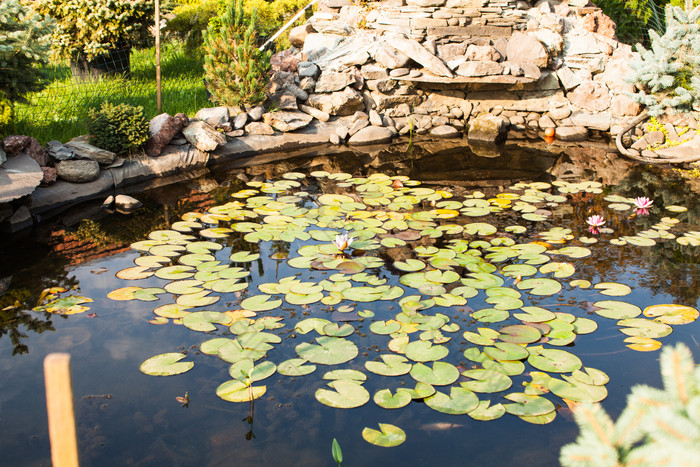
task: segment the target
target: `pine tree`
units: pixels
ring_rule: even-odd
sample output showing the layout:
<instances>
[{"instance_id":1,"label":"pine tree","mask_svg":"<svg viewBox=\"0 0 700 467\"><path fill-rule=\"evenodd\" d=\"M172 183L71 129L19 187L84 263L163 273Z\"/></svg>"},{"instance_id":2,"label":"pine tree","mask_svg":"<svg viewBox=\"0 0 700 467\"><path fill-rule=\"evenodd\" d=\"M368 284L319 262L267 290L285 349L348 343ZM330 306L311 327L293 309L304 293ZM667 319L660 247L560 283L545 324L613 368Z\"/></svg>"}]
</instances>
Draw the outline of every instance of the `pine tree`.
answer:
<instances>
[{"instance_id":1,"label":"pine tree","mask_svg":"<svg viewBox=\"0 0 700 467\"><path fill-rule=\"evenodd\" d=\"M13 103L24 99L26 93L37 90L41 88L41 75L33 65L47 63L47 55L50 45L48 36L51 32L52 21L48 17L43 18L28 9L17 0L3 0L0 4L0 125L7 124L11 116Z\"/></svg>"},{"instance_id":2,"label":"pine tree","mask_svg":"<svg viewBox=\"0 0 700 467\"><path fill-rule=\"evenodd\" d=\"M653 30L649 31L652 48L648 50L637 43L637 49L640 53L642 59L630 64L636 73L629 79L640 87L640 92L632 96L635 100L647 106L648 113L652 116L662 115L668 110L674 112L700 111L700 6L691 9L692 2L686 1L686 8L666 6L666 32L661 36Z\"/></svg>"},{"instance_id":3,"label":"pine tree","mask_svg":"<svg viewBox=\"0 0 700 467\"><path fill-rule=\"evenodd\" d=\"M248 19L244 17L242 0L230 0L219 26L210 25L204 37L205 59L204 69L207 87L214 101L223 105L257 104L263 101L265 97L264 89L266 81L266 74L269 68L269 53L259 51L256 43L257 35L255 28L256 12Z\"/></svg>"}]
</instances>

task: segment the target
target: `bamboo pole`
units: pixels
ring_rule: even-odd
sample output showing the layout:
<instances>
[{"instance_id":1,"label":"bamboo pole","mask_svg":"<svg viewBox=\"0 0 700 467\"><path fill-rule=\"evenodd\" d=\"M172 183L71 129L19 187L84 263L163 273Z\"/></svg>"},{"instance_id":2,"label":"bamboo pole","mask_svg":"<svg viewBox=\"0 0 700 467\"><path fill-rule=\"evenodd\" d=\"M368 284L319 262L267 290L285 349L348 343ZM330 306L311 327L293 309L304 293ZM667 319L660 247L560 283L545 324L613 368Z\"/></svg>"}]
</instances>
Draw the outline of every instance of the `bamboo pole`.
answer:
<instances>
[{"instance_id":1,"label":"bamboo pole","mask_svg":"<svg viewBox=\"0 0 700 467\"><path fill-rule=\"evenodd\" d=\"M53 467L79 467L78 456L71 381L70 372L70 355L66 353L51 353L44 360L44 369L51 453Z\"/></svg>"},{"instance_id":2,"label":"bamboo pole","mask_svg":"<svg viewBox=\"0 0 700 467\"><path fill-rule=\"evenodd\" d=\"M160 0L155 0L155 38L156 60L156 92L157 110L159 114L162 112L161 77L161 65L160 42L160 32L161 28L160 23Z\"/></svg>"}]
</instances>

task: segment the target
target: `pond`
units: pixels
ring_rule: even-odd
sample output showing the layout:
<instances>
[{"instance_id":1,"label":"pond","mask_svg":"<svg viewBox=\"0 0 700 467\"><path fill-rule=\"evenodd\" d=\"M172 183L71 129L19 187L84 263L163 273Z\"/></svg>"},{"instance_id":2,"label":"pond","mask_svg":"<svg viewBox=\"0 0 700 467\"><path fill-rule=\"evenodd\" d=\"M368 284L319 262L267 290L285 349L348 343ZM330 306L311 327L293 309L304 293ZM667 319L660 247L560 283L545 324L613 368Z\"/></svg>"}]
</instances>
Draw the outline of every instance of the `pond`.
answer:
<instances>
[{"instance_id":1,"label":"pond","mask_svg":"<svg viewBox=\"0 0 700 467\"><path fill-rule=\"evenodd\" d=\"M48 352L70 352L81 465L332 465L331 444L335 437L343 449L344 465L557 465L560 447L575 440L578 430L566 399L598 399L613 417L618 416L633 384L661 385L658 347L684 342L698 358L699 247L697 194L690 183L671 171L608 164L604 151L583 158L573 152L560 155L510 145L498 158L479 157L464 148L398 146L375 152L301 156L241 169L241 162L209 170L199 177L139 193L145 207L130 215L100 211L98 203L88 203L64 212L61 218L29 235L4 241L0 271L0 454L5 465L50 465L42 363ZM399 427L406 440L396 447L374 446L397 439L377 436L381 423ZM647 213L635 209L632 199L645 196L654 201ZM596 214L606 219L602 227L590 230L586 220ZM353 241L341 250L332 242L346 232ZM180 354L167 361L150 358L162 354ZM557 179L565 171L581 178Z\"/></svg>"}]
</instances>

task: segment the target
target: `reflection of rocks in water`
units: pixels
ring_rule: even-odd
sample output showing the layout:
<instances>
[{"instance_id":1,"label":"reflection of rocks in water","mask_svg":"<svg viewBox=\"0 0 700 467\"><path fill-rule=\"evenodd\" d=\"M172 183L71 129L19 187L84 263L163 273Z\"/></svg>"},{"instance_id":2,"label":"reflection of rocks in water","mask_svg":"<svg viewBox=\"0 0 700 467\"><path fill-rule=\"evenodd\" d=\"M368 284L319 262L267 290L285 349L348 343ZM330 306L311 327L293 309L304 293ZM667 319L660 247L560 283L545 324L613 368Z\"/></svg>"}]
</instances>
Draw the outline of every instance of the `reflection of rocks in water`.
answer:
<instances>
[{"instance_id":1,"label":"reflection of rocks in water","mask_svg":"<svg viewBox=\"0 0 700 467\"><path fill-rule=\"evenodd\" d=\"M599 181L605 185L616 184L626 175L632 166L632 164L603 148L587 147L588 148L570 147L563 153L559 157L553 166L549 169L549 173L556 179L575 180L590 180Z\"/></svg>"},{"instance_id":2,"label":"reflection of rocks in water","mask_svg":"<svg viewBox=\"0 0 700 467\"><path fill-rule=\"evenodd\" d=\"M469 148L472 153L480 157L491 158L495 158L503 156L503 145L490 144L472 143Z\"/></svg>"}]
</instances>

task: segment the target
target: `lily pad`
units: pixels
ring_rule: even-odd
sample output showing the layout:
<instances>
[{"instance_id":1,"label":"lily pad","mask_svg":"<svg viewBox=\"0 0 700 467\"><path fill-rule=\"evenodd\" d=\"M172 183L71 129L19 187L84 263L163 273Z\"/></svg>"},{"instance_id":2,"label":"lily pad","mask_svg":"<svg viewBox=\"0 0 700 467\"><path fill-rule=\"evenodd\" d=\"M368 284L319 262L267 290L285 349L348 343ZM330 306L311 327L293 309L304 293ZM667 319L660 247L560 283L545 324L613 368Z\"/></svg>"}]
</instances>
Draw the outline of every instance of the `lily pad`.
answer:
<instances>
[{"instance_id":1,"label":"lily pad","mask_svg":"<svg viewBox=\"0 0 700 467\"><path fill-rule=\"evenodd\" d=\"M443 386L453 384L459 377L459 370L452 364L445 362L435 361L432 368L431 368L421 363L414 364L410 371L410 375L417 381L436 386Z\"/></svg>"},{"instance_id":2,"label":"lily pad","mask_svg":"<svg viewBox=\"0 0 700 467\"><path fill-rule=\"evenodd\" d=\"M521 281L516 284L516 288L523 290L530 290L530 293L534 295L552 295L559 292L562 287L560 283L552 279L544 278L529 278Z\"/></svg>"},{"instance_id":3,"label":"lily pad","mask_svg":"<svg viewBox=\"0 0 700 467\"><path fill-rule=\"evenodd\" d=\"M506 412L518 416L537 416L547 414L555 410L554 404L546 398L536 395L530 395L522 393L512 393L505 396L505 398L514 402L512 403L503 405Z\"/></svg>"},{"instance_id":4,"label":"lily pad","mask_svg":"<svg viewBox=\"0 0 700 467\"><path fill-rule=\"evenodd\" d=\"M405 432L400 428L390 424L379 423L379 427L381 431L379 431L365 427L362 432L362 435L365 440L371 444L382 447L393 447L401 445L405 442L406 436Z\"/></svg>"},{"instance_id":5,"label":"lily pad","mask_svg":"<svg viewBox=\"0 0 700 467\"><path fill-rule=\"evenodd\" d=\"M490 401L484 400L485 401L480 401L476 408L475 408L467 414L472 418L476 420L483 421L487 421L494 420L499 418L505 414L505 410L502 404L498 403L490 407Z\"/></svg>"},{"instance_id":6,"label":"lily pad","mask_svg":"<svg viewBox=\"0 0 700 467\"><path fill-rule=\"evenodd\" d=\"M603 301L599 301L592 304L598 308L594 310L596 314L611 319L621 319L634 318L643 312L641 309L635 305L625 302L610 300Z\"/></svg>"},{"instance_id":7,"label":"lily pad","mask_svg":"<svg viewBox=\"0 0 700 467\"><path fill-rule=\"evenodd\" d=\"M474 392L485 393L494 393L504 391L512 386L512 382L511 378L504 374L496 371L483 369L476 369L472 370L467 370L462 372L462 375L473 380L459 383L461 386Z\"/></svg>"},{"instance_id":8,"label":"lily pad","mask_svg":"<svg viewBox=\"0 0 700 467\"><path fill-rule=\"evenodd\" d=\"M194 366L194 362L179 362L187 356L182 353L173 352L171 353L166 353L154 356L148 359L141 364L139 370L144 374L156 376L166 376L175 375L187 372Z\"/></svg>"},{"instance_id":9,"label":"lily pad","mask_svg":"<svg viewBox=\"0 0 700 467\"><path fill-rule=\"evenodd\" d=\"M306 364L309 362L307 360L299 358L293 358L280 363L277 367L277 371L281 374L287 376L303 376L311 373L315 371L316 366L312 364Z\"/></svg>"},{"instance_id":10,"label":"lily pad","mask_svg":"<svg viewBox=\"0 0 700 467\"><path fill-rule=\"evenodd\" d=\"M266 386L248 386L245 382L238 380L230 380L217 387L216 393L221 399L232 402L248 402L257 399L265 394L266 390Z\"/></svg>"},{"instance_id":11,"label":"lily pad","mask_svg":"<svg viewBox=\"0 0 700 467\"><path fill-rule=\"evenodd\" d=\"M440 345L434 345L429 341L414 341L408 343L405 348L405 356L417 362L435 361L440 360L448 355L449 351L447 347Z\"/></svg>"},{"instance_id":12,"label":"lily pad","mask_svg":"<svg viewBox=\"0 0 700 467\"><path fill-rule=\"evenodd\" d=\"M412 399L411 395L406 391L397 391L393 396L390 389L383 389L376 392L373 398L374 402L379 406L386 409L396 409L404 407L410 403Z\"/></svg>"},{"instance_id":13,"label":"lily pad","mask_svg":"<svg viewBox=\"0 0 700 467\"><path fill-rule=\"evenodd\" d=\"M404 357L400 355L390 354L379 355L383 362L371 361L366 361L364 365L367 370L373 373L384 376L400 376L409 373L413 365Z\"/></svg>"},{"instance_id":14,"label":"lily pad","mask_svg":"<svg viewBox=\"0 0 700 467\"><path fill-rule=\"evenodd\" d=\"M655 338L659 338L667 336L672 332L673 328L667 324L641 318L632 318L628 319L623 319L617 322L618 325L622 327L620 331L629 336Z\"/></svg>"},{"instance_id":15,"label":"lily pad","mask_svg":"<svg viewBox=\"0 0 700 467\"><path fill-rule=\"evenodd\" d=\"M201 311L189 313L182 318L183 325L188 328L196 331L207 332L216 331L217 327L213 324L229 325L232 321L231 317L223 313L211 311Z\"/></svg>"},{"instance_id":16,"label":"lily pad","mask_svg":"<svg viewBox=\"0 0 700 467\"><path fill-rule=\"evenodd\" d=\"M643 312L644 316L651 318L658 322L673 325L678 325L687 324L698 319L699 314L698 310L692 307L688 306L673 304L662 304L658 305L653 305L645 308Z\"/></svg>"},{"instance_id":17,"label":"lily pad","mask_svg":"<svg viewBox=\"0 0 700 467\"><path fill-rule=\"evenodd\" d=\"M353 359L358 355L358 348L354 343L343 338L322 336L315 339L317 344L302 343L296 346L296 351L299 357L307 360L312 363L331 365L344 363Z\"/></svg>"},{"instance_id":18,"label":"lily pad","mask_svg":"<svg viewBox=\"0 0 700 467\"><path fill-rule=\"evenodd\" d=\"M425 404L434 410L442 413L456 415L466 414L475 409L479 405L479 400L475 393L468 389L461 387L453 387L450 388L450 395L437 391L432 396L425 398Z\"/></svg>"},{"instance_id":19,"label":"lily pad","mask_svg":"<svg viewBox=\"0 0 700 467\"><path fill-rule=\"evenodd\" d=\"M315 396L318 401L325 405L336 408L342 408L346 409L359 407L367 403L370 398L370 394L360 383L350 380L335 380L327 384L334 390L320 388L316 391Z\"/></svg>"},{"instance_id":20,"label":"lily pad","mask_svg":"<svg viewBox=\"0 0 700 467\"><path fill-rule=\"evenodd\" d=\"M575 380L573 382L561 380L557 378L551 378L547 384L550 391L556 395L563 398L579 402L599 402L607 397L607 391L605 387L600 385L591 385Z\"/></svg>"},{"instance_id":21,"label":"lily pad","mask_svg":"<svg viewBox=\"0 0 700 467\"><path fill-rule=\"evenodd\" d=\"M254 311L265 311L274 309L279 308L282 304L282 300L277 299L273 299L268 295L255 295L257 296L250 297L246 299L241 302L241 307L247 310Z\"/></svg>"},{"instance_id":22,"label":"lily pad","mask_svg":"<svg viewBox=\"0 0 700 467\"><path fill-rule=\"evenodd\" d=\"M555 349L542 349L530 354L527 362L534 367L542 371L562 373L569 372L579 369L582 365L581 360L575 355L563 350Z\"/></svg>"}]
</instances>

